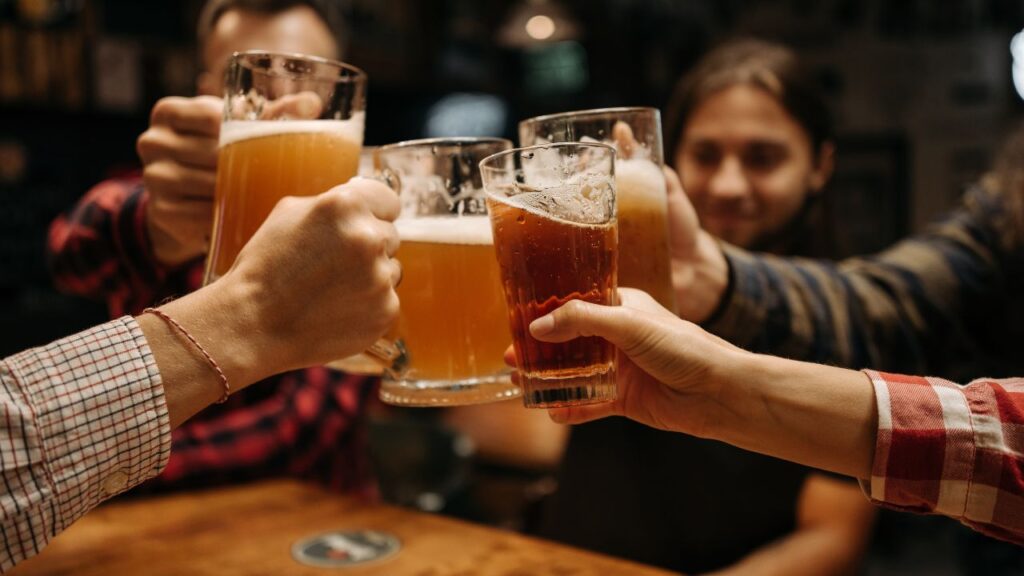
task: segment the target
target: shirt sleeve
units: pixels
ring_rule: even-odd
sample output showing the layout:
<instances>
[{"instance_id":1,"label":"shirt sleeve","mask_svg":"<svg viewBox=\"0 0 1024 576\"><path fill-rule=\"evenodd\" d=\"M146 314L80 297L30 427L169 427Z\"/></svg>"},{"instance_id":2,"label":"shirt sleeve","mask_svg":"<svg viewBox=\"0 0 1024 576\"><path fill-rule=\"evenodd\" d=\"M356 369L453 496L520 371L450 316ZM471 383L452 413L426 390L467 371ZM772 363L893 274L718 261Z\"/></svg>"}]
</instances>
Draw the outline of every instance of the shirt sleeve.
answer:
<instances>
[{"instance_id":1,"label":"shirt sleeve","mask_svg":"<svg viewBox=\"0 0 1024 576\"><path fill-rule=\"evenodd\" d=\"M134 319L125 317L50 344L6 358L0 364L0 477L4 481L0 497L0 572L39 552L52 538L99 503L157 474L166 465L170 448L169 420L160 375L144 335Z\"/></svg>"},{"instance_id":2,"label":"shirt sleeve","mask_svg":"<svg viewBox=\"0 0 1024 576\"><path fill-rule=\"evenodd\" d=\"M753 351L855 368L877 368L906 373L937 373L966 380L970 374L997 372L998 352L989 340L992 328L987 319L1002 318L1001 305L1016 296L1008 287L1006 270L1013 268L1010 259L1022 249L1007 233L1004 201L999 194L977 187L967 194L964 205L943 221L877 255L834 262L751 254L729 246L725 251L730 267L730 289L719 312L703 327L737 345Z\"/></svg>"},{"instance_id":3,"label":"shirt sleeve","mask_svg":"<svg viewBox=\"0 0 1024 576\"><path fill-rule=\"evenodd\" d=\"M68 214L59 216L51 223L47 245L47 257L56 286L65 293L106 301L114 317L130 312L127 300L153 301L155 287L160 285L170 271L159 264L153 253L145 224L145 214L148 197L140 178L107 180L91 189Z\"/></svg>"},{"instance_id":4,"label":"shirt sleeve","mask_svg":"<svg viewBox=\"0 0 1024 576\"><path fill-rule=\"evenodd\" d=\"M872 502L904 511L941 514L952 517L987 535L1024 545L1024 379L978 379L963 387L939 378L907 376L865 371L873 384L878 406L878 430L871 478L860 482Z\"/></svg>"}]
</instances>

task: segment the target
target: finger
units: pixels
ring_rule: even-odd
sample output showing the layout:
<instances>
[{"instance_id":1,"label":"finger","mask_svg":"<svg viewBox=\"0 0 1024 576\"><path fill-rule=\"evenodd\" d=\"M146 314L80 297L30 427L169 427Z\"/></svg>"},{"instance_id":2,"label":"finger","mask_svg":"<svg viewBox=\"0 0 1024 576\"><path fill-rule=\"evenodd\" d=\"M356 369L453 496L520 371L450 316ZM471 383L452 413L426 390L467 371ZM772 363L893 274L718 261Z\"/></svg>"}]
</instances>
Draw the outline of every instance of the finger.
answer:
<instances>
[{"instance_id":1,"label":"finger","mask_svg":"<svg viewBox=\"0 0 1024 576\"><path fill-rule=\"evenodd\" d=\"M667 166L663 166L663 172L665 176L666 183L668 208L670 213L670 223L675 219L681 219L685 221L697 222L697 218L695 210L684 190L677 174L673 169Z\"/></svg>"},{"instance_id":2,"label":"finger","mask_svg":"<svg viewBox=\"0 0 1024 576\"><path fill-rule=\"evenodd\" d=\"M617 410L614 402L601 402L603 403L587 404L583 405L549 409L549 416L554 422L564 424L578 424L619 414Z\"/></svg>"},{"instance_id":3,"label":"finger","mask_svg":"<svg viewBox=\"0 0 1024 576\"><path fill-rule=\"evenodd\" d=\"M157 127L146 131L138 138L137 149L140 157L145 164L164 158L172 159L182 164L197 168L216 169L218 157L218 141L215 137L180 133L166 127Z\"/></svg>"},{"instance_id":4,"label":"finger","mask_svg":"<svg viewBox=\"0 0 1024 576\"><path fill-rule=\"evenodd\" d=\"M631 128L628 124L622 121L617 121L614 125L612 131L612 137L619 153L620 157L627 159L633 157L637 144L635 137Z\"/></svg>"},{"instance_id":5,"label":"finger","mask_svg":"<svg viewBox=\"0 0 1024 576\"><path fill-rule=\"evenodd\" d=\"M377 180L359 177L354 177L347 183L333 189L357 194L370 210L372 214L378 218L389 221L393 221L400 215L401 207L397 193L381 182Z\"/></svg>"},{"instance_id":6,"label":"finger","mask_svg":"<svg viewBox=\"0 0 1024 576\"><path fill-rule=\"evenodd\" d=\"M216 182L216 174L213 170L196 168L179 164L170 159L166 159L147 164L143 171L143 181L152 196L175 196L187 199L204 200L211 200L213 196Z\"/></svg>"},{"instance_id":7,"label":"finger","mask_svg":"<svg viewBox=\"0 0 1024 576\"><path fill-rule=\"evenodd\" d=\"M665 308L646 292L632 288L618 288L619 304L621 306L651 313L657 315L667 315L674 318L674 314Z\"/></svg>"},{"instance_id":8,"label":"finger","mask_svg":"<svg viewBox=\"0 0 1024 576\"><path fill-rule=\"evenodd\" d=\"M166 218L173 218L175 224L188 225L207 225L212 218L213 204L209 199L199 199L170 196L156 196L150 195L147 209L151 212Z\"/></svg>"},{"instance_id":9,"label":"finger","mask_svg":"<svg viewBox=\"0 0 1024 576\"><path fill-rule=\"evenodd\" d=\"M529 326L531 334L536 339L548 342L565 342L579 337L594 336L602 337L624 351L632 350L643 337L650 321L641 319L646 316L642 311L610 306L603 306L579 300L572 300L551 313L535 320Z\"/></svg>"},{"instance_id":10,"label":"finger","mask_svg":"<svg viewBox=\"0 0 1024 576\"><path fill-rule=\"evenodd\" d=\"M505 351L503 357L504 361L506 365L514 367L516 364L516 358L515 354L514 347L510 345Z\"/></svg>"},{"instance_id":11,"label":"finger","mask_svg":"<svg viewBox=\"0 0 1024 576\"><path fill-rule=\"evenodd\" d=\"M217 137L220 130L220 125L223 113L223 100L212 96L200 96L192 98L171 97L163 98L154 106L151 116L151 125L161 125L168 126L179 132Z\"/></svg>"},{"instance_id":12,"label":"finger","mask_svg":"<svg viewBox=\"0 0 1024 576\"><path fill-rule=\"evenodd\" d=\"M670 197L673 195L685 195L682 185L677 173L671 167L664 165L662 169L666 182L667 193Z\"/></svg>"},{"instance_id":13,"label":"finger","mask_svg":"<svg viewBox=\"0 0 1024 576\"><path fill-rule=\"evenodd\" d=\"M282 120L315 119L320 117L324 109L323 101L318 94L310 91L306 91L296 94L289 94L266 104L260 114L260 120Z\"/></svg>"},{"instance_id":14,"label":"finger","mask_svg":"<svg viewBox=\"0 0 1024 576\"><path fill-rule=\"evenodd\" d=\"M393 259L388 260L392 267L392 272L391 276L392 280L392 285L395 289L400 285L403 275L401 263L397 259L391 258Z\"/></svg>"},{"instance_id":15,"label":"finger","mask_svg":"<svg viewBox=\"0 0 1024 576\"><path fill-rule=\"evenodd\" d=\"M394 257L396 254L400 246L400 237L396 227L393 223L378 221L380 225L381 230L380 234L383 239L385 255L389 257Z\"/></svg>"}]
</instances>

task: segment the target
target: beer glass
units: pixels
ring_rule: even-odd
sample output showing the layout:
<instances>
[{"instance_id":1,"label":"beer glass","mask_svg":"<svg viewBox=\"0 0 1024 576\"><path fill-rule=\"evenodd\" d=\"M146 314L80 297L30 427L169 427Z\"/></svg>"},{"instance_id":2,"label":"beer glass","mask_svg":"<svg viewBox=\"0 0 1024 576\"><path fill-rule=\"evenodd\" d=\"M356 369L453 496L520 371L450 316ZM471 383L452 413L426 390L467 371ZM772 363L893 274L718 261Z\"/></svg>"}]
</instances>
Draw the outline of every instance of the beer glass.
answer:
<instances>
[{"instance_id":1,"label":"beer glass","mask_svg":"<svg viewBox=\"0 0 1024 576\"><path fill-rule=\"evenodd\" d=\"M403 266L403 280L397 288L401 306L395 334L405 354L404 365L386 375L380 388L380 399L391 404L425 406L474 404L516 397L520 394L502 357L511 339L479 167L480 159L512 147L511 141L494 138L445 138L410 141L380 147L375 155L379 176L398 191L403 210L396 223L402 243L396 256Z\"/></svg>"},{"instance_id":2,"label":"beer glass","mask_svg":"<svg viewBox=\"0 0 1024 576\"><path fill-rule=\"evenodd\" d=\"M214 203L214 222L204 281L210 284L229 269L240 251L266 218L279 200L286 195L306 196L319 194L350 179L357 171L364 127L366 76L361 70L343 63L310 56L251 51L233 54L226 73L224 106Z\"/></svg>"},{"instance_id":3,"label":"beer glass","mask_svg":"<svg viewBox=\"0 0 1024 576\"><path fill-rule=\"evenodd\" d=\"M666 184L662 169L663 162L662 131L659 111L655 108L623 107L569 112L537 117L519 123L520 146L527 146L555 142L598 141L615 146L617 150L615 170L620 247L618 264L620 285L638 288L648 293L669 310L675 310L675 298L671 280L668 232Z\"/></svg>"},{"instance_id":4,"label":"beer glass","mask_svg":"<svg viewBox=\"0 0 1024 576\"><path fill-rule=\"evenodd\" d=\"M496 253L509 312L509 320L517 362L518 379L526 407L553 407L612 400L615 396L616 351L610 343L599 337L584 337L563 343L544 343L530 336L529 323L574 299L607 305L613 304L617 281L618 242L616 216L614 148L600 143L561 143L510 150L487 157L481 164Z\"/></svg>"}]
</instances>

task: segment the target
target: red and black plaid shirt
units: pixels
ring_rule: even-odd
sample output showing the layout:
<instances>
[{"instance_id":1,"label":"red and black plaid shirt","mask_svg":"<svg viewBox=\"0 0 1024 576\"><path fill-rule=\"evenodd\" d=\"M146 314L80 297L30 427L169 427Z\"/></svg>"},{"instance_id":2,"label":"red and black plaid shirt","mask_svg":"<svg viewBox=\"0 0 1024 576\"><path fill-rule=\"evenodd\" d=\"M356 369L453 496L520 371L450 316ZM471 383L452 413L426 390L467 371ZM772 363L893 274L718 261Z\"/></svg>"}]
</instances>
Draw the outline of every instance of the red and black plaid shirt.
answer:
<instances>
[{"instance_id":1,"label":"red and black plaid shirt","mask_svg":"<svg viewBox=\"0 0 1024 576\"><path fill-rule=\"evenodd\" d=\"M368 395L374 387L375 379L343 374L320 366L279 375L240 391L223 404L211 406L174 431L171 456L165 472L149 484L155 488L180 488L284 475L315 479L339 490L372 493L373 485L364 447L363 427L359 421ZM202 279L202 264L199 260L173 270L161 267L152 253L144 220L148 196L138 176L102 182L87 193L69 215L59 217L51 224L48 246L50 264L58 289L73 294L106 301L111 317L140 313L144 307L198 289Z\"/></svg>"}]
</instances>

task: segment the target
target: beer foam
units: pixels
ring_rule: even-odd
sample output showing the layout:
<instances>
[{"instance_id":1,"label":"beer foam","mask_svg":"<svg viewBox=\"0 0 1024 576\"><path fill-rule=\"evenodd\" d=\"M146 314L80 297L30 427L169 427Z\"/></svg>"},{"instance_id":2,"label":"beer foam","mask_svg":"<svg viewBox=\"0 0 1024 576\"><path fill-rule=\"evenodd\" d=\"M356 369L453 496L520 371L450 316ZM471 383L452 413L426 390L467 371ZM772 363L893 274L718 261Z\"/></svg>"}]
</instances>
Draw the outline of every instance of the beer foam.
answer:
<instances>
[{"instance_id":1,"label":"beer foam","mask_svg":"<svg viewBox=\"0 0 1024 576\"><path fill-rule=\"evenodd\" d=\"M648 201L664 204L666 197L666 186L665 177L660 167L650 160L635 158L633 159L617 159L615 165L616 183L618 196L620 203Z\"/></svg>"},{"instance_id":2,"label":"beer foam","mask_svg":"<svg viewBox=\"0 0 1024 576\"><path fill-rule=\"evenodd\" d=\"M424 242L448 244L477 245L493 245L491 222L488 216L463 216L459 217L445 216L427 216L429 217L400 218L394 222L402 242Z\"/></svg>"},{"instance_id":3,"label":"beer foam","mask_svg":"<svg viewBox=\"0 0 1024 576\"><path fill-rule=\"evenodd\" d=\"M498 190L488 190L489 196L512 206L526 210L536 215L569 224L585 226L603 226L615 217L616 206L615 197L615 183L605 174L582 173L572 174L557 184L546 183L542 186L518 183L499 185ZM535 182L545 180L544 178L534 178Z\"/></svg>"},{"instance_id":4,"label":"beer foam","mask_svg":"<svg viewBox=\"0 0 1024 576\"><path fill-rule=\"evenodd\" d=\"M334 133L358 144L362 143L364 128L364 112L357 112L348 120L273 120L269 121L247 120L233 120L222 123L219 142L220 148L235 142L256 138L282 134L299 133Z\"/></svg>"}]
</instances>

